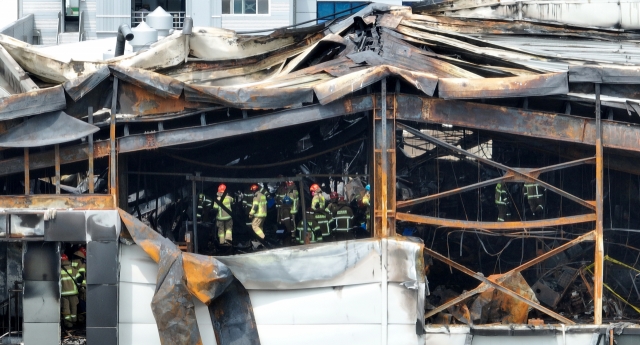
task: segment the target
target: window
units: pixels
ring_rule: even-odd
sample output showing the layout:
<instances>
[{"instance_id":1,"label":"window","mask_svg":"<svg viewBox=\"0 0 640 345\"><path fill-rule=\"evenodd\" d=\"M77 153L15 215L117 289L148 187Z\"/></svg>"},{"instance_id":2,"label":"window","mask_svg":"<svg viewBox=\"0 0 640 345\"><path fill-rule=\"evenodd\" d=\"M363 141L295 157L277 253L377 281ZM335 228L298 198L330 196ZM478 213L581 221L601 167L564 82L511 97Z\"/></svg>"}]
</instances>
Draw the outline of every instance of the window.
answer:
<instances>
[{"instance_id":1,"label":"window","mask_svg":"<svg viewBox=\"0 0 640 345\"><path fill-rule=\"evenodd\" d=\"M363 9L368 2L354 2L332 1L317 1L317 14L318 22L320 23L333 19L358 12L359 10Z\"/></svg>"},{"instance_id":2,"label":"window","mask_svg":"<svg viewBox=\"0 0 640 345\"><path fill-rule=\"evenodd\" d=\"M269 14L269 0L222 0L222 14Z\"/></svg>"}]
</instances>

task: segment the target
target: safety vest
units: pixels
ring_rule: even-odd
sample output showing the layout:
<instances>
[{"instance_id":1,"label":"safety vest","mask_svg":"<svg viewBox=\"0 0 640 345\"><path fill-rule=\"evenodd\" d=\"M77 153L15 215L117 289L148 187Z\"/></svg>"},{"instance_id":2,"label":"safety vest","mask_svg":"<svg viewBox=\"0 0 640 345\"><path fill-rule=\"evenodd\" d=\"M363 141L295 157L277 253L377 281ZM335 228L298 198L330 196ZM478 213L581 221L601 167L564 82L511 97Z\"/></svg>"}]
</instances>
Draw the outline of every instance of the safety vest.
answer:
<instances>
[{"instance_id":1,"label":"safety vest","mask_svg":"<svg viewBox=\"0 0 640 345\"><path fill-rule=\"evenodd\" d=\"M367 206L366 215L366 219L369 220L370 218L370 212L369 208L370 204L370 193L368 192L366 192L362 199L362 203L366 206Z\"/></svg>"},{"instance_id":2,"label":"safety vest","mask_svg":"<svg viewBox=\"0 0 640 345\"><path fill-rule=\"evenodd\" d=\"M206 197L206 194L201 201L200 199L199 199L197 207L197 220L201 222L202 218L205 209L210 209L212 205L212 201Z\"/></svg>"},{"instance_id":3,"label":"safety vest","mask_svg":"<svg viewBox=\"0 0 640 345\"><path fill-rule=\"evenodd\" d=\"M335 204L331 204L336 206L331 207L334 221L336 226L335 229L337 231L348 231L352 228L353 213L352 209L348 205Z\"/></svg>"},{"instance_id":4,"label":"safety vest","mask_svg":"<svg viewBox=\"0 0 640 345\"><path fill-rule=\"evenodd\" d=\"M265 218L267 215L267 201L265 195L260 192L256 192L256 193L253 199L252 207L250 213L250 215L252 215L257 218Z\"/></svg>"},{"instance_id":5,"label":"safety vest","mask_svg":"<svg viewBox=\"0 0 640 345\"><path fill-rule=\"evenodd\" d=\"M315 243L319 241L316 237L316 234L320 229L318 225L314 219L307 219L307 231L310 236L310 243ZM296 228L297 232L296 239L300 244L304 244L304 222L305 221L301 220Z\"/></svg>"},{"instance_id":6,"label":"safety vest","mask_svg":"<svg viewBox=\"0 0 640 345\"><path fill-rule=\"evenodd\" d=\"M324 210L326 206L326 202L324 196L320 193L315 194L313 197L311 205L313 210L320 209L320 210Z\"/></svg>"},{"instance_id":7,"label":"safety vest","mask_svg":"<svg viewBox=\"0 0 640 345\"><path fill-rule=\"evenodd\" d=\"M290 213L294 215L297 214L298 208L299 198L299 194L295 187L289 190L285 195L292 199L292 202L291 209Z\"/></svg>"},{"instance_id":8,"label":"safety vest","mask_svg":"<svg viewBox=\"0 0 640 345\"><path fill-rule=\"evenodd\" d=\"M72 264L73 272L69 272L74 275L77 283L81 278L82 282L81 285L86 287L86 264L81 260L83 259L73 259Z\"/></svg>"},{"instance_id":9,"label":"safety vest","mask_svg":"<svg viewBox=\"0 0 640 345\"><path fill-rule=\"evenodd\" d=\"M217 211L217 215L215 219L223 221L231 219L231 215L228 213L216 203L214 203L213 208L213 209ZM233 199L231 196L227 195L222 202L222 203L227 209L231 210L231 206ZM218 196L217 199L220 200L221 196Z\"/></svg>"},{"instance_id":10,"label":"safety vest","mask_svg":"<svg viewBox=\"0 0 640 345\"><path fill-rule=\"evenodd\" d=\"M507 201L507 191L505 186L500 183L499 182L496 186L495 193L495 203L497 204L506 205Z\"/></svg>"},{"instance_id":11,"label":"safety vest","mask_svg":"<svg viewBox=\"0 0 640 345\"><path fill-rule=\"evenodd\" d=\"M62 266L61 273L61 296L73 296L78 294L78 290L76 284L74 280L80 276L77 275L72 277L73 273L74 275L72 264Z\"/></svg>"},{"instance_id":12,"label":"safety vest","mask_svg":"<svg viewBox=\"0 0 640 345\"><path fill-rule=\"evenodd\" d=\"M534 183L532 184L525 184L524 187L525 187L525 191L524 195L526 195L528 199L530 199L539 198L543 196L540 190L539 189L539 185Z\"/></svg>"},{"instance_id":13,"label":"safety vest","mask_svg":"<svg viewBox=\"0 0 640 345\"><path fill-rule=\"evenodd\" d=\"M330 219L328 215L324 212L320 211L316 211L318 212L314 212L314 218L320 230L322 236L326 236L330 235L330 230L329 225Z\"/></svg>"}]
</instances>

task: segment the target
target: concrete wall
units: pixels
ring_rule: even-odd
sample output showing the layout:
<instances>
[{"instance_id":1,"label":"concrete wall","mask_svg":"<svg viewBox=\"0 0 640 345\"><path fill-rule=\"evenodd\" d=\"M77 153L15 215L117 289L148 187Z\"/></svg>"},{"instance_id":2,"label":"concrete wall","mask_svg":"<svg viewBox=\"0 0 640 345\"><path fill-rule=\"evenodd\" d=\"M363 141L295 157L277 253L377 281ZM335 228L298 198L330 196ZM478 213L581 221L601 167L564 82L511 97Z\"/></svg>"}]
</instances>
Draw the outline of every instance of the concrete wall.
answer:
<instances>
[{"instance_id":1,"label":"concrete wall","mask_svg":"<svg viewBox=\"0 0 640 345\"><path fill-rule=\"evenodd\" d=\"M29 14L34 14L35 20L35 28L40 30L42 36L41 39L43 45L55 45L56 43L58 23L58 13L62 11L61 0L22 0L22 8L20 13L20 17L23 17Z\"/></svg>"},{"instance_id":2,"label":"concrete wall","mask_svg":"<svg viewBox=\"0 0 640 345\"><path fill-rule=\"evenodd\" d=\"M4 34L31 44L33 43L34 27L35 24L34 19L34 15L30 14L32 15L27 15L18 20L15 20L11 23L5 26L0 26L0 33Z\"/></svg>"}]
</instances>

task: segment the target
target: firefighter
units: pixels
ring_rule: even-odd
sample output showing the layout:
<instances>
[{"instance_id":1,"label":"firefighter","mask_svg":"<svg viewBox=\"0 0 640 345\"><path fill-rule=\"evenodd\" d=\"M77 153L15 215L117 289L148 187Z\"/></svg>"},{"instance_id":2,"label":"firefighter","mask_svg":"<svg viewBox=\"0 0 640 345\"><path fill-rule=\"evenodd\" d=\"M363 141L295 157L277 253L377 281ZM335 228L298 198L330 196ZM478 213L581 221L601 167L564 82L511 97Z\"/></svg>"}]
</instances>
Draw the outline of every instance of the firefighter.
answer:
<instances>
[{"instance_id":1,"label":"firefighter","mask_svg":"<svg viewBox=\"0 0 640 345\"><path fill-rule=\"evenodd\" d=\"M78 292L78 286L76 278L80 277L72 272L74 272L72 264L67 255L63 253L61 256L61 275L60 279L61 293L61 313L63 317L64 326L71 329L77 321L77 308L79 303Z\"/></svg>"},{"instance_id":2,"label":"firefighter","mask_svg":"<svg viewBox=\"0 0 640 345\"><path fill-rule=\"evenodd\" d=\"M371 222L370 201L370 186L368 183L365 188L366 192L362 199L362 203L363 205L366 209L365 211L366 215L366 229L367 231L371 231Z\"/></svg>"},{"instance_id":3,"label":"firefighter","mask_svg":"<svg viewBox=\"0 0 640 345\"><path fill-rule=\"evenodd\" d=\"M291 239L295 237L296 224L294 216L297 211L298 192L295 188L293 181L286 181L281 184L277 190L276 193L277 220L278 224L282 224L288 233L285 237L285 244L289 244ZM292 212L295 208L296 212Z\"/></svg>"},{"instance_id":4,"label":"firefighter","mask_svg":"<svg viewBox=\"0 0 640 345\"><path fill-rule=\"evenodd\" d=\"M219 243L223 245L226 244L231 244L232 240L232 235L233 221L230 213L225 210L216 203L214 203L213 208L217 212L216 221ZM220 184L218 188L217 195L217 200L225 207L230 211L233 199L230 195L225 195L223 200L222 198L225 193L226 189L226 184Z\"/></svg>"},{"instance_id":5,"label":"firefighter","mask_svg":"<svg viewBox=\"0 0 640 345\"><path fill-rule=\"evenodd\" d=\"M538 184L534 183L525 183L524 185L525 189L524 194L527 198L530 208L534 216L536 216L536 212L540 217L544 209L543 190Z\"/></svg>"},{"instance_id":6,"label":"firefighter","mask_svg":"<svg viewBox=\"0 0 640 345\"><path fill-rule=\"evenodd\" d=\"M85 322L86 306L86 249L83 245L74 253L74 258L72 261L72 267L73 271L72 274L76 277L76 282L78 285L78 296L79 300L78 311L78 321Z\"/></svg>"},{"instance_id":7,"label":"firefighter","mask_svg":"<svg viewBox=\"0 0 640 345\"><path fill-rule=\"evenodd\" d=\"M251 210L249 216L252 220L252 228L256 235L262 239L266 238L263 231L265 219L267 215L267 201L265 195L259 190L259 186L257 184L253 184L250 189L254 194Z\"/></svg>"},{"instance_id":8,"label":"firefighter","mask_svg":"<svg viewBox=\"0 0 640 345\"><path fill-rule=\"evenodd\" d=\"M498 216L497 221L504 222L506 218L510 215L508 208L508 203L509 205L507 190L506 185L502 183L497 183L495 190L495 203L498 209Z\"/></svg>"},{"instance_id":9,"label":"firefighter","mask_svg":"<svg viewBox=\"0 0 640 345\"><path fill-rule=\"evenodd\" d=\"M349 231L351 230L353 221L353 212L351 208L346 202L344 197L339 197L334 191L331 196L332 203L330 204L329 208L332 214L333 219L335 226L335 232L337 237L341 238L345 238ZM337 201L333 202L335 193Z\"/></svg>"},{"instance_id":10,"label":"firefighter","mask_svg":"<svg viewBox=\"0 0 640 345\"><path fill-rule=\"evenodd\" d=\"M331 233L329 226L331 219L331 215L326 206L326 201L318 184L314 184L309 188L313 196L311 204L311 209L314 214L314 218L316 221L317 225L320 229L320 232L317 236L317 241L328 240Z\"/></svg>"},{"instance_id":11,"label":"firefighter","mask_svg":"<svg viewBox=\"0 0 640 345\"><path fill-rule=\"evenodd\" d=\"M212 208L212 202L205 194L201 193L198 196L197 212L196 217L197 215L197 222L208 222L209 220L209 214Z\"/></svg>"},{"instance_id":12,"label":"firefighter","mask_svg":"<svg viewBox=\"0 0 640 345\"><path fill-rule=\"evenodd\" d=\"M315 213L311 210L306 210L307 226L307 239L308 243L316 243L318 240L317 236L320 232L320 228L317 223L315 219ZM297 232L296 239L299 244L305 244L304 231L304 219L301 219L297 227Z\"/></svg>"},{"instance_id":13,"label":"firefighter","mask_svg":"<svg viewBox=\"0 0 640 345\"><path fill-rule=\"evenodd\" d=\"M310 191L312 196L311 209L315 211L318 210L325 210L326 206L326 201L322 193L322 191L318 184L312 184L310 187Z\"/></svg>"},{"instance_id":14,"label":"firefighter","mask_svg":"<svg viewBox=\"0 0 640 345\"><path fill-rule=\"evenodd\" d=\"M253 226L252 225L252 220L251 222L250 212L252 208L253 198L255 193L251 191L251 187L248 188L245 193L241 193L242 205L243 210L246 223L245 224L249 227Z\"/></svg>"}]
</instances>

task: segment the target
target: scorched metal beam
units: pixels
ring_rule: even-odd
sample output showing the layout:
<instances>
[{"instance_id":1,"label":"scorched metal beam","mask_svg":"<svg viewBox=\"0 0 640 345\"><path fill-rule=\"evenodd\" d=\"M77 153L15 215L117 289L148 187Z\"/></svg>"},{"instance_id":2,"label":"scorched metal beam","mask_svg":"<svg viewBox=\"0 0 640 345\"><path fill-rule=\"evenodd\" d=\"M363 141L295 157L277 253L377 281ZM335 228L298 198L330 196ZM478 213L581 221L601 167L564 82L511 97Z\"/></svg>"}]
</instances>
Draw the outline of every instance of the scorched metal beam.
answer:
<instances>
[{"instance_id":1,"label":"scorched metal beam","mask_svg":"<svg viewBox=\"0 0 640 345\"><path fill-rule=\"evenodd\" d=\"M373 95L368 95L334 102L326 105L315 105L294 109L286 110L262 116L251 117L246 119L213 124L205 126L178 129L123 137L118 140L118 149L120 153L131 152L204 141L263 131L323 120L331 118L365 111L373 108Z\"/></svg>"},{"instance_id":2,"label":"scorched metal beam","mask_svg":"<svg viewBox=\"0 0 640 345\"><path fill-rule=\"evenodd\" d=\"M534 137L593 146L596 141L596 124L594 119L554 113L469 102L446 100L408 95L397 95L397 119L411 121L447 124L496 132L502 132L530 137ZM602 140L605 147L631 151L640 152L640 126L631 124L606 120L602 120Z\"/></svg>"}]
</instances>

